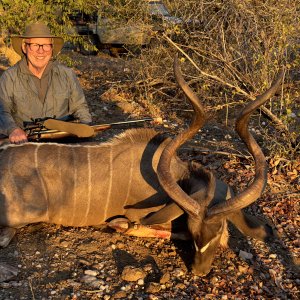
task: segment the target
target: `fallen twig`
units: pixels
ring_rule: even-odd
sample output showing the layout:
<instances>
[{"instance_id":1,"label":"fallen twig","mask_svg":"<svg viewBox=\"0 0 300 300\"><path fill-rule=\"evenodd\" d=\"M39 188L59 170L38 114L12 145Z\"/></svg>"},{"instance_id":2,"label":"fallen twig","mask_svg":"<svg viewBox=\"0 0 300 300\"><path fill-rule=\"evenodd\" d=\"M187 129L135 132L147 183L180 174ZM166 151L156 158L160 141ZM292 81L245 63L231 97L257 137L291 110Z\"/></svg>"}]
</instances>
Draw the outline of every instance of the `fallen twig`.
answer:
<instances>
[{"instance_id":1,"label":"fallen twig","mask_svg":"<svg viewBox=\"0 0 300 300\"><path fill-rule=\"evenodd\" d=\"M253 157L250 155L246 155L234 153L222 151L217 151L204 149L200 149L196 146L192 146L190 147L182 147L181 150L190 151L195 151L195 147L197 149L196 151L198 152L210 154L220 155L237 157L245 159L250 159ZM200 157L198 156L194 157L192 158L196 160Z\"/></svg>"}]
</instances>

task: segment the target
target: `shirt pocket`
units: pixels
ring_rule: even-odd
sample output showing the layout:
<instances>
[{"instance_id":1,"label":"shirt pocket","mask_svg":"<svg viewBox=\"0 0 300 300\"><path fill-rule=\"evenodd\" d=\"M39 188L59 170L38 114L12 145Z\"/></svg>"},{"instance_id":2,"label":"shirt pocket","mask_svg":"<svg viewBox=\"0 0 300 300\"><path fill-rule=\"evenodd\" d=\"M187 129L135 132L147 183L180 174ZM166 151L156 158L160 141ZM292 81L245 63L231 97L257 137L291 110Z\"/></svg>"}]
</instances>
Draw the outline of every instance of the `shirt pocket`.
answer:
<instances>
[{"instance_id":1,"label":"shirt pocket","mask_svg":"<svg viewBox=\"0 0 300 300\"><path fill-rule=\"evenodd\" d=\"M52 94L53 102L53 112L56 117L62 117L68 114L69 112L69 103L70 95L69 91L65 90L61 91L53 91L53 96Z\"/></svg>"},{"instance_id":2,"label":"shirt pocket","mask_svg":"<svg viewBox=\"0 0 300 300\"><path fill-rule=\"evenodd\" d=\"M40 116L41 110L41 105L38 104L36 100L37 100L35 95L26 93L27 92L21 91L14 91L14 97L12 105L12 114L18 117L22 120L24 121L24 120L28 121L32 118L36 118Z\"/></svg>"}]
</instances>

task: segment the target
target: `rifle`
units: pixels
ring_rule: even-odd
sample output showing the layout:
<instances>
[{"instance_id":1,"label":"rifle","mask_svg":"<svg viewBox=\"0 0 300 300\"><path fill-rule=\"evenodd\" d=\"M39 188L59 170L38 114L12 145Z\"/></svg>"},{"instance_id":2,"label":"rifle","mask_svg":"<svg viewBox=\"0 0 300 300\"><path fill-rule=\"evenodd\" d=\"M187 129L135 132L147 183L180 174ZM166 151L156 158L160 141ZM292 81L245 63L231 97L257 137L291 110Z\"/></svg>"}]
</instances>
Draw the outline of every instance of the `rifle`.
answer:
<instances>
[{"instance_id":1,"label":"rifle","mask_svg":"<svg viewBox=\"0 0 300 300\"><path fill-rule=\"evenodd\" d=\"M152 122L157 124L161 124L162 122L161 118L147 118L135 120L125 121L110 123L94 125L88 125L76 122L67 122L50 118L48 118L43 121L36 124L31 124L31 126L26 129L28 136L28 141L36 141L52 139L59 139L69 137L77 137L81 138L88 137L92 137L100 132L108 129L125 125L139 124L147 122Z\"/></svg>"}]
</instances>

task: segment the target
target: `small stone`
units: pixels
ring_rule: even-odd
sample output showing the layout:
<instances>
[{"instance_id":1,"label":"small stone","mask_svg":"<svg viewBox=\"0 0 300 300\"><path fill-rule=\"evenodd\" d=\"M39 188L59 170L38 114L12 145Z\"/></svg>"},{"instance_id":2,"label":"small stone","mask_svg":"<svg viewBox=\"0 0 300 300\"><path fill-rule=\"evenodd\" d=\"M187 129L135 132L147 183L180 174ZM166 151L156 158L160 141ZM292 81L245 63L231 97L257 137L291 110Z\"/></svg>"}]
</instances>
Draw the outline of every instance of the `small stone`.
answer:
<instances>
[{"instance_id":1,"label":"small stone","mask_svg":"<svg viewBox=\"0 0 300 300\"><path fill-rule=\"evenodd\" d=\"M239 253L239 257L243 259L244 260L248 259L248 260L253 258L253 255L250 253L240 250Z\"/></svg>"},{"instance_id":2,"label":"small stone","mask_svg":"<svg viewBox=\"0 0 300 300\"><path fill-rule=\"evenodd\" d=\"M8 280L12 279L12 278L17 276L19 272L18 268L15 267L7 264L5 263L0 263L0 282L8 281Z\"/></svg>"},{"instance_id":3,"label":"small stone","mask_svg":"<svg viewBox=\"0 0 300 300\"><path fill-rule=\"evenodd\" d=\"M95 276L88 275L84 275L80 280L85 283L87 283L87 284L92 282L96 280Z\"/></svg>"},{"instance_id":4,"label":"small stone","mask_svg":"<svg viewBox=\"0 0 300 300\"><path fill-rule=\"evenodd\" d=\"M177 268L175 269L174 270L174 276L179 277L183 276L184 275L184 271L182 269L178 268Z\"/></svg>"},{"instance_id":5,"label":"small stone","mask_svg":"<svg viewBox=\"0 0 300 300\"><path fill-rule=\"evenodd\" d=\"M92 264L90 262L84 259L80 259L79 262L81 264L86 266L90 266Z\"/></svg>"},{"instance_id":6,"label":"small stone","mask_svg":"<svg viewBox=\"0 0 300 300\"><path fill-rule=\"evenodd\" d=\"M186 285L182 283L178 283L176 286L176 288L181 289L182 290L186 288Z\"/></svg>"},{"instance_id":7,"label":"small stone","mask_svg":"<svg viewBox=\"0 0 300 300\"><path fill-rule=\"evenodd\" d=\"M92 270L86 270L85 269L84 274L92 276L97 276L98 275L98 271Z\"/></svg>"},{"instance_id":8,"label":"small stone","mask_svg":"<svg viewBox=\"0 0 300 300\"><path fill-rule=\"evenodd\" d=\"M123 280L128 281L137 281L140 279L144 279L146 276L146 272L144 272L144 270L140 268L136 268L132 266L126 266L123 271L121 276Z\"/></svg>"},{"instance_id":9,"label":"small stone","mask_svg":"<svg viewBox=\"0 0 300 300\"><path fill-rule=\"evenodd\" d=\"M143 269L145 272L150 272L152 269L152 265L150 264L148 264L144 266Z\"/></svg>"},{"instance_id":10,"label":"small stone","mask_svg":"<svg viewBox=\"0 0 300 300\"><path fill-rule=\"evenodd\" d=\"M170 274L171 273L167 272L163 274L160 280L160 283L163 284L164 284L170 281Z\"/></svg>"},{"instance_id":11,"label":"small stone","mask_svg":"<svg viewBox=\"0 0 300 300\"><path fill-rule=\"evenodd\" d=\"M95 288L99 288L103 283L103 281L99 280L95 280L91 282L90 281L90 286L94 287Z\"/></svg>"},{"instance_id":12,"label":"small stone","mask_svg":"<svg viewBox=\"0 0 300 300\"><path fill-rule=\"evenodd\" d=\"M66 248L68 248L69 244L67 241L63 241L59 244L63 247Z\"/></svg>"},{"instance_id":13,"label":"small stone","mask_svg":"<svg viewBox=\"0 0 300 300\"><path fill-rule=\"evenodd\" d=\"M124 249L125 248L125 244L123 243L118 243L117 245L118 249Z\"/></svg>"},{"instance_id":14,"label":"small stone","mask_svg":"<svg viewBox=\"0 0 300 300\"><path fill-rule=\"evenodd\" d=\"M127 293L124 291L119 291L113 295L113 298L116 299L127 298Z\"/></svg>"},{"instance_id":15,"label":"small stone","mask_svg":"<svg viewBox=\"0 0 300 300\"><path fill-rule=\"evenodd\" d=\"M141 286L144 285L144 279L139 279L137 282L137 284Z\"/></svg>"},{"instance_id":16,"label":"small stone","mask_svg":"<svg viewBox=\"0 0 300 300\"><path fill-rule=\"evenodd\" d=\"M214 284L218 282L218 278L216 277L214 277L210 280L212 284Z\"/></svg>"},{"instance_id":17,"label":"small stone","mask_svg":"<svg viewBox=\"0 0 300 300\"><path fill-rule=\"evenodd\" d=\"M159 283L154 282L150 282L147 288L146 287L146 292L149 293L158 293L161 289L161 287Z\"/></svg>"},{"instance_id":18,"label":"small stone","mask_svg":"<svg viewBox=\"0 0 300 300\"><path fill-rule=\"evenodd\" d=\"M7 282L3 282L1 283L0 284L0 288L6 289L11 288L11 284Z\"/></svg>"},{"instance_id":19,"label":"small stone","mask_svg":"<svg viewBox=\"0 0 300 300\"><path fill-rule=\"evenodd\" d=\"M270 253L269 258L273 259L277 258L277 255L275 254L271 254Z\"/></svg>"},{"instance_id":20,"label":"small stone","mask_svg":"<svg viewBox=\"0 0 300 300\"><path fill-rule=\"evenodd\" d=\"M240 265L239 267L238 265L238 269L240 273L247 273L248 269L248 268L249 267Z\"/></svg>"}]
</instances>

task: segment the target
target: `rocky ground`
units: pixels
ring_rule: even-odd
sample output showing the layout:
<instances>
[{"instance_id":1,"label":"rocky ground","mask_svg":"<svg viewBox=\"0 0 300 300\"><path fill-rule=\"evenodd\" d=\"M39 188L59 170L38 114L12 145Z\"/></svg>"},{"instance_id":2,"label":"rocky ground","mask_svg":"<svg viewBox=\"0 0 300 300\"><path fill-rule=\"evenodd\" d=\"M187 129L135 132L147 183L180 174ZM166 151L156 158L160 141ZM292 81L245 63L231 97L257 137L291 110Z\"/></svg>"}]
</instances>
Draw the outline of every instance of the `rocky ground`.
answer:
<instances>
[{"instance_id":1,"label":"rocky ground","mask_svg":"<svg viewBox=\"0 0 300 300\"><path fill-rule=\"evenodd\" d=\"M279 163L270 159L270 167L268 188L260 200L246 210L250 213L258 215L270 221L279 232L280 238L267 244L240 235L234 228L230 229L231 235L228 249L219 249L210 272L206 277L199 277L192 274L190 268L194 252L193 243L166 240L154 238L140 238L125 236L104 226L90 228L71 228L48 224L32 224L20 229L9 246L0 250L0 268L8 267L15 275L0 282L0 299L158 299L299 299L299 247L300 243L299 224L299 196L300 184L298 176L300 172L299 162L295 162L290 172L285 173L278 170ZM78 58L83 62L74 66L86 93L95 122L113 122L150 115L145 109L119 93L115 86L125 83L130 67L125 60L103 56L82 57ZM230 184L242 189L253 176L252 162L242 156L226 155L232 145L237 145L230 128L226 128L228 138L224 141L224 128L213 125L204 128L201 134L182 149L181 154L183 159L195 159L211 168ZM106 140L123 129L111 129L99 135L97 140ZM177 131L176 121L168 122L168 119L160 129ZM200 152L210 147L219 151L218 155L212 153ZM199 138L205 144L205 149L199 146ZM294 169L296 176L292 175Z\"/></svg>"}]
</instances>

